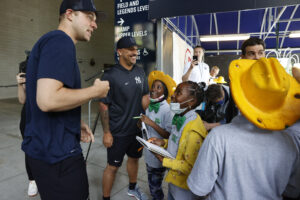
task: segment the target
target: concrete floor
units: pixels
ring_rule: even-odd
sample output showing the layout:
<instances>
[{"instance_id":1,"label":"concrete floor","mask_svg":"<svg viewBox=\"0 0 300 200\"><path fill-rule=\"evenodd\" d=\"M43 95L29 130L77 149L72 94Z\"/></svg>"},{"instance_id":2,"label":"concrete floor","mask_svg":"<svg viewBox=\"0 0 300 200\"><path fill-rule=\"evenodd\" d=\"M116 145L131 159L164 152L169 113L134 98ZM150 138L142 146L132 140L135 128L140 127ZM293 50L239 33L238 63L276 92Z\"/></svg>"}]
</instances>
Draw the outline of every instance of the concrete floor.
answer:
<instances>
[{"instance_id":1,"label":"concrete floor","mask_svg":"<svg viewBox=\"0 0 300 200\"><path fill-rule=\"evenodd\" d=\"M24 163L24 152L20 149L22 140L19 129L19 123L21 106L16 99L9 99L5 100L0 100L0 200L38 200L40 199L39 195L31 198L27 196L28 181ZM89 181L90 197L91 200L102 200L102 177L103 171L106 165L106 149L102 143L102 134L103 134L100 120L99 119L95 134L95 143L92 144L87 164L87 169ZM112 190L111 197L112 200L131 200L135 199L127 195L128 179L126 167L123 162L123 166L119 170ZM139 164L138 183L145 193L150 197L144 160L141 158ZM84 105L82 108L82 119L88 124L88 106ZM92 105L92 113L91 117L92 125L96 115L97 110L97 106L94 102ZM84 157L85 155L89 144L81 144L84 151ZM165 197L167 194L167 184L163 182L163 186L165 193ZM128 158L125 158L125 163Z\"/></svg>"}]
</instances>

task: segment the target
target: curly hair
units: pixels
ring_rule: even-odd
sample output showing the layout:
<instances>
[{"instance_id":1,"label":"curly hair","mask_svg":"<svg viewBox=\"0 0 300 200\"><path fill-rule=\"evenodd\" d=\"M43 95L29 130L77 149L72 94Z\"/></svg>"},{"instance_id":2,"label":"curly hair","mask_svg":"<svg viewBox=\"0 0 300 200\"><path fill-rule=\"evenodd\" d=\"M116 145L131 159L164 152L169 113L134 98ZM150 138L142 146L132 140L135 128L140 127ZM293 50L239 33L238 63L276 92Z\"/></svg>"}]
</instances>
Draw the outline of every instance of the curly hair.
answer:
<instances>
[{"instance_id":1,"label":"curly hair","mask_svg":"<svg viewBox=\"0 0 300 200\"><path fill-rule=\"evenodd\" d=\"M224 96L224 92L221 85L217 84L211 84L213 85L209 85L205 93L207 101L212 102L216 102L216 101Z\"/></svg>"},{"instance_id":2,"label":"curly hair","mask_svg":"<svg viewBox=\"0 0 300 200\"><path fill-rule=\"evenodd\" d=\"M199 84L195 82L191 81L185 81L187 82L183 82L189 85L190 87L190 96L196 97L194 98L198 101L196 101L195 105L192 106L192 110L193 109L200 105L201 102L203 102L205 94L204 90L205 86L205 84L199 83Z\"/></svg>"}]
</instances>

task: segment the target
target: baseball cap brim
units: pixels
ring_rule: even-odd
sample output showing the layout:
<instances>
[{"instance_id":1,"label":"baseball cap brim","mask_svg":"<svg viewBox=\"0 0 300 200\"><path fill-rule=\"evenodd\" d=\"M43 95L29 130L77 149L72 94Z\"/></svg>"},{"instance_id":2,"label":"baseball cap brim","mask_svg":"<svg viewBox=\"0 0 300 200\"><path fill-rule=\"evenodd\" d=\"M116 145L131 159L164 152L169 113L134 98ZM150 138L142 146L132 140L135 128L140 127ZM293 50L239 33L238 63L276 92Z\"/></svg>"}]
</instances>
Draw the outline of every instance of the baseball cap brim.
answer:
<instances>
[{"instance_id":1,"label":"baseball cap brim","mask_svg":"<svg viewBox=\"0 0 300 200\"><path fill-rule=\"evenodd\" d=\"M99 22L107 19L107 14L103 11L93 11L96 15L97 19L96 17L96 22Z\"/></svg>"}]
</instances>

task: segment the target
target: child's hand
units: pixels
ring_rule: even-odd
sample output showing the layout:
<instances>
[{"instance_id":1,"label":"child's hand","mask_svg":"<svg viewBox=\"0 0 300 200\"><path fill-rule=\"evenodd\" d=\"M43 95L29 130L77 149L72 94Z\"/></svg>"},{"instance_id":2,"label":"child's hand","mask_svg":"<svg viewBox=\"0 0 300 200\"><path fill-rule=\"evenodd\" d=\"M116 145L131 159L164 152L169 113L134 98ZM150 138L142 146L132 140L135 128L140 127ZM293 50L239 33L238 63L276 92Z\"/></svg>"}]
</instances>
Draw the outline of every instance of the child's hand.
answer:
<instances>
[{"instance_id":1,"label":"child's hand","mask_svg":"<svg viewBox=\"0 0 300 200\"><path fill-rule=\"evenodd\" d=\"M150 138L148 141L153 144L160 146L164 146L165 145L165 141L163 139L155 138Z\"/></svg>"},{"instance_id":2,"label":"child's hand","mask_svg":"<svg viewBox=\"0 0 300 200\"><path fill-rule=\"evenodd\" d=\"M204 121L202 121L204 126L207 131L209 131L211 128L209 123L203 120Z\"/></svg>"},{"instance_id":3,"label":"child's hand","mask_svg":"<svg viewBox=\"0 0 300 200\"><path fill-rule=\"evenodd\" d=\"M152 143L152 142L154 138L151 138L146 141L151 143Z\"/></svg>"},{"instance_id":4,"label":"child's hand","mask_svg":"<svg viewBox=\"0 0 300 200\"><path fill-rule=\"evenodd\" d=\"M151 152L155 155L155 157L161 162L163 162L164 157L159 154Z\"/></svg>"},{"instance_id":5,"label":"child's hand","mask_svg":"<svg viewBox=\"0 0 300 200\"><path fill-rule=\"evenodd\" d=\"M148 125L151 125L149 124L153 121L145 115L142 114L141 117L141 121Z\"/></svg>"}]
</instances>

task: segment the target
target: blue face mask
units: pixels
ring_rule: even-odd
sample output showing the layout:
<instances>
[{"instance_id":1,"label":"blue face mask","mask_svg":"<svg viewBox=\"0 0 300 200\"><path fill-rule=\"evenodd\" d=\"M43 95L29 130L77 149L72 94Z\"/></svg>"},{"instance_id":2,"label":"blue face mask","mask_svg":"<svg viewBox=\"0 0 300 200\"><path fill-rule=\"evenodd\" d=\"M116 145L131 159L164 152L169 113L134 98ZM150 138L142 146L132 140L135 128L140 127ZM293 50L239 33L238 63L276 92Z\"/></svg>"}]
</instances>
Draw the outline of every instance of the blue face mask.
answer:
<instances>
[{"instance_id":1,"label":"blue face mask","mask_svg":"<svg viewBox=\"0 0 300 200\"><path fill-rule=\"evenodd\" d=\"M224 102L224 99L221 100L215 103L218 105L220 105L224 104L225 100Z\"/></svg>"}]
</instances>

